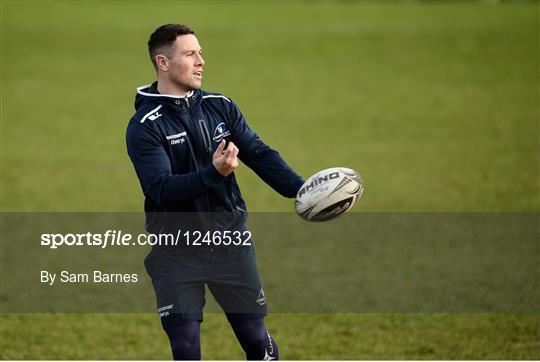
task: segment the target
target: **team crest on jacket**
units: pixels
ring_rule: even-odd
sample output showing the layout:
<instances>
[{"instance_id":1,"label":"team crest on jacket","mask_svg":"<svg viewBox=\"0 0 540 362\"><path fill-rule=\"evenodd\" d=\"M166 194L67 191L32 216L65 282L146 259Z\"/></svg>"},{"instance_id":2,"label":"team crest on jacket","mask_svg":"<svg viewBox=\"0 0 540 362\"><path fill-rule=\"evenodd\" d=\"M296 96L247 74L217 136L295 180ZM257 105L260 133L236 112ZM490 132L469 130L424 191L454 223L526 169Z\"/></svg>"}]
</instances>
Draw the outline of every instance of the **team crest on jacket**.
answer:
<instances>
[{"instance_id":1,"label":"team crest on jacket","mask_svg":"<svg viewBox=\"0 0 540 362\"><path fill-rule=\"evenodd\" d=\"M213 140L218 143L224 138L230 135L230 132L227 128L224 122L220 122L216 127L215 132L214 130Z\"/></svg>"}]
</instances>

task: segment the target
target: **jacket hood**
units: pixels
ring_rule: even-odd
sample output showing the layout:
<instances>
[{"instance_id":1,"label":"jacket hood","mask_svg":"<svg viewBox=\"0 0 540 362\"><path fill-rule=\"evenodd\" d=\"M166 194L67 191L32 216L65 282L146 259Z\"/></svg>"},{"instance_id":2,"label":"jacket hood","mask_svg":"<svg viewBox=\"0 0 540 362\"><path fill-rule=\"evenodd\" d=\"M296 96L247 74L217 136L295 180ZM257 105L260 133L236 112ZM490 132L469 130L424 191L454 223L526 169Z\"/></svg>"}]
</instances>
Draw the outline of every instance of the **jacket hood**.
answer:
<instances>
[{"instance_id":1,"label":"jacket hood","mask_svg":"<svg viewBox=\"0 0 540 362\"><path fill-rule=\"evenodd\" d=\"M162 94L158 92L157 87L157 81L153 83L141 86L136 89L135 101L134 105L136 110L140 109L144 105L148 103L169 103L178 106L179 104L178 100L184 100L187 98L191 101L193 97L193 100L200 97L195 96L201 91L195 90L190 91L186 96L179 96L167 94Z\"/></svg>"}]
</instances>

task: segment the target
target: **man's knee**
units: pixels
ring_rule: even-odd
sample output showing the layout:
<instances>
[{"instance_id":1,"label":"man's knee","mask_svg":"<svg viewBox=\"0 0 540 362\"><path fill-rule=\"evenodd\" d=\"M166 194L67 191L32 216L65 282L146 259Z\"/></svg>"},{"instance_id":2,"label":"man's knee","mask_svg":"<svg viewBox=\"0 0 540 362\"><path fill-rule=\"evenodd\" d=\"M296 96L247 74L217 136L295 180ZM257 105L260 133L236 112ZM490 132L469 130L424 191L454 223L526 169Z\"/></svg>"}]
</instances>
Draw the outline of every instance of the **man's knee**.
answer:
<instances>
[{"instance_id":1,"label":"man's knee","mask_svg":"<svg viewBox=\"0 0 540 362\"><path fill-rule=\"evenodd\" d=\"M196 360L200 359L200 347L197 341L193 340L180 339L173 339L175 340L170 340L171 348L174 360Z\"/></svg>"},{"instance_id":2,"label":"man's knee","mask_svg":"<svg viewBox=\"0 0 540 362\"><path fill-rule=\"evenodd\" d=\"M172 353L175 360L198 360L201 358L200 353L200 339L199 335L200 331L199 322L188 323L177 327L167 329L166 332L169 338Z\"/></svg>"}]
</instances>

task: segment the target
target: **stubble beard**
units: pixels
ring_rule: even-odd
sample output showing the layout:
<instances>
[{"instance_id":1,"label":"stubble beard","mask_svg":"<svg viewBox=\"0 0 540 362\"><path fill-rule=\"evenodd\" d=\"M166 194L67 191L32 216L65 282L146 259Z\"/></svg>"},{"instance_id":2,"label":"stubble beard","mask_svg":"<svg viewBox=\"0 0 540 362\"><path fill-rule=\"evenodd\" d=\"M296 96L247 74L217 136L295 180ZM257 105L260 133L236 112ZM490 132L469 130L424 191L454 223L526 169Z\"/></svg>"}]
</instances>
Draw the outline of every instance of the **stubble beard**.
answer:
<instances>
[{"instance_id":1,"label":"stubble beard","mask_svg":"<svg viewBox=\"0 0 540 362\"><path fill-rule=\"evenodd\" d=\"M190 92L194 90L198 90L201 89L202 84L202 80L197 81L199 80L192 79L188 82L183 82L179 80L175 79L171 79L172 83L174 84L176 88L181 89L186 92Z\"/></svg>"}]
</instances>

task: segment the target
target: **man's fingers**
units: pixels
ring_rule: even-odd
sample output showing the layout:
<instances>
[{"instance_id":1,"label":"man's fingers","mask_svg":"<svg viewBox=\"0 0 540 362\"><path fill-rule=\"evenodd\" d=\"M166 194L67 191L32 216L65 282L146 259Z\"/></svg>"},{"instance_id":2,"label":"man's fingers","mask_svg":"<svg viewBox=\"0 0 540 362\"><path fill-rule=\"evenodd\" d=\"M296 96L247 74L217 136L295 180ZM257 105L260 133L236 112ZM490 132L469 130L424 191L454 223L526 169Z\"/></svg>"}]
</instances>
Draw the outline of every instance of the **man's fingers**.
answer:
<instances>
[{"instance_id":1,"label":"man's fingers","mask_svg":"<svg viewBox=\"0 0 540 362\"><path fill-rule=\"evenodd\" d=\"M236 158L239 152L238 146L237 148L235 145L232 155L233 158Z\"/></svg>"},{"instance_id":2,"label":"man's fingers","mask_svg":"<svg viewBox=\"0 0 540 362\"><path fill-rule=\"evenodd\" d=\"M231 141L229 144L230 152L227 153L227 158L232 161L232 160L236 159L236 158L238 154L239 150ZM232 148L231 146L232 144Z\"/></svg>"},{"instance_id":3,"label":"man's fingers","mask_svg":"<svg viewBox=\"0 0 540 362\"><path fill-rule=\"evenodd\" d=\"M216 149L215 153L219 156L221 156L223 152L225 144L226 143L225 140L222 140Z\"/></svg>"},{"instance_id":4,"label":"man's fingers","mask_svg":"<svg viewBox=\"0 0 540 362\"><path fill-rule=\"evenodd\" d=\"M227 149L225 151L225 155L227 158L232 157L233 152L236 147L232 141L230 142L229 143Z\"/></svg>"},{"instance_id":5,"label":"man's fingers","mask_svg":"<svg viewBox=\"0 0 540 362\"><path fill-rule=\"evenodd\" d=\"M214 166L218 171L218 172L224 176L227 176L237 168L239 164L237 157L239 150L234 144L234 143L230 141L226 149L225 148L226 141L222 140L216 149L212 162Z\"/></svg>"}]
</instances>

